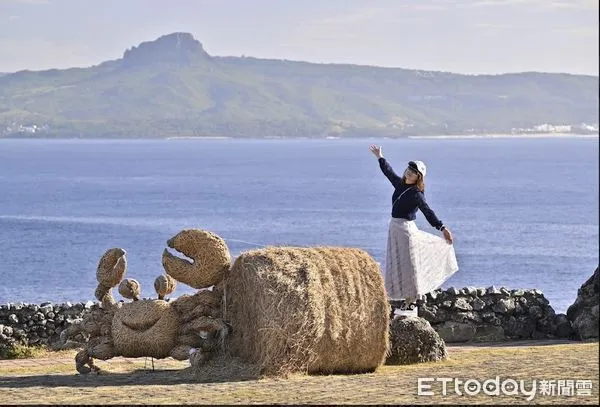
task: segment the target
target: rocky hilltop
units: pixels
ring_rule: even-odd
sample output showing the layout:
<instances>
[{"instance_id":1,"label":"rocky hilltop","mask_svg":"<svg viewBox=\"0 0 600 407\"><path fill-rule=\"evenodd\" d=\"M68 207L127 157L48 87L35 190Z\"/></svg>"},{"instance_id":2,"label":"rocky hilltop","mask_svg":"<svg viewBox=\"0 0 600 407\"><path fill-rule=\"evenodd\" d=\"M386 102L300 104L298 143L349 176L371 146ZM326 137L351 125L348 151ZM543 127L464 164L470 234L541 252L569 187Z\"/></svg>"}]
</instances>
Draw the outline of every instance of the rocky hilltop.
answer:
<instances>
[{"instance_id":1,"label":"rocky hilltop","mask_svg":"<svg viewBox=\"0 0 600 407\"><path fill-rule=\"evenodd\" d=\"M0 76L0 137L147 137L203 136L236 137L341 137L374 136L402 137L411 135L552 132L598 133L598 77L590 76L533 72L501 75L464 75L441 72L342 64L319 64L295 61L208 55L200 41L188 33L172 33L127 49L120 58L89 67L35 72L23 71Z\"/></svg>"}]
</instances>

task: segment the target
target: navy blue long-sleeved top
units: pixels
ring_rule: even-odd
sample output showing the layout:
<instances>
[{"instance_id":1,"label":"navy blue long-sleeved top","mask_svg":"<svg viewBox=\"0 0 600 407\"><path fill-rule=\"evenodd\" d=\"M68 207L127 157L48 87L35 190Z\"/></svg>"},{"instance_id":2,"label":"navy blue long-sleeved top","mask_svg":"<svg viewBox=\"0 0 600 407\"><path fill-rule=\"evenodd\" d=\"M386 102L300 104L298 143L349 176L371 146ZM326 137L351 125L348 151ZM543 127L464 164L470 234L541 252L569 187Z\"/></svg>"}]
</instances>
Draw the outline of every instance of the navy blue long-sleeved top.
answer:
<instances>
[{"instance_id":1,"label":"navy blue long-sleeved top","mask_svg":"<svg viewBox=\"0 0 600 407\"><path fill-rule=\"evenodd\" d=\"M414 185L409 185L404 183L401 176L397 175L384 157L378 159L381 170L395 188L392 198L393 205L392 208L392 217L397 218L403 218L409 220L415 220L417 209L421 210L427 220L431 226L439 230L443 225L442 221L438 218L434 212L427 204L424 194Z\"/></svg>"}]
</instances>

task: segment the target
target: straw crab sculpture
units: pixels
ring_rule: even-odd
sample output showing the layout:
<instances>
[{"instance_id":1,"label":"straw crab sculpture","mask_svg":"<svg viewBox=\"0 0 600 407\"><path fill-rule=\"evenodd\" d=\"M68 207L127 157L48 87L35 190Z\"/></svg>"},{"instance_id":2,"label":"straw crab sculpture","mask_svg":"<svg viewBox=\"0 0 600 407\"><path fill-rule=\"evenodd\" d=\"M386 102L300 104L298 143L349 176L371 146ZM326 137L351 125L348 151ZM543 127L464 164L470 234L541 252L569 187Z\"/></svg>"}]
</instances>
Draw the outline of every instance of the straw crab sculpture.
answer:
<instances>
[{"instance_id":1,"label":"straw crab sculpture","mask_svg":"<svg viewBox=\"0 0 600 407\"><path fill-rule=\"evenodd\" d=\"M268 247L241 253L233 263L226 242L214 233L198 229L185 229L167 241L167 245L188 258L181 258L164 249L162 263L166 274L158 277L154 284L158 299L140 299L140 284L134 279L124 279L127 265L125 249L111 248L101 257L96 274L98 284L95 295L102 305L91 309L79 324L72 325L65 331L67 337L82 332L90 338L75 358L77 371L83 374L99 370L93 359L105 360L119 356L188 359L198 380L239 370L236 360L247 364L250 372L278 376L294 372L334 374L372 372L385 361L389 343L389 316L391 311L379 266L367 252L356 248L334 247ZM176 281L200 290L193 295L183 295L173 300L165 299L175 290ZM118 285L119 294L132 302L116 302L110 291Z\"/></svg>"},{"instance_id":2,"label":"straw crab sculpture","mask_svg":"<svg viewBox=\"0 0 600 407\"><path fill-rule=\"evenodd\" d=\"M151 357L159 359L170 357L179 360L186 360L192 355L194 359L208 360L221 346L231 327L223 321L221 303L223 295L219 285L231 263L230 253L225 242L218 236L208 231L190 229L182 231L167 241L169 247L183 254L192 261L175 256L165 249L161 260L166 273L155 280L154 285L158 299L140 299L140 284L134 279L124 279L127 266L126 251L120 248L113 248L106 251L99 262L96 275L98 283L95 295L102 305L87 314L79 324L72 325L66 332L67 337L83 332L89 335L89 340L75 358L77 372L84 374L100 370L94 363L94 358L104 360L119 356L130 357ZM176 288L176 280L199 290L195 295L183 295L172 301L165 299ZM112 288L117 287L120 294L132 302L116 302L112 294Z\"/></svg>"}]
</instances>

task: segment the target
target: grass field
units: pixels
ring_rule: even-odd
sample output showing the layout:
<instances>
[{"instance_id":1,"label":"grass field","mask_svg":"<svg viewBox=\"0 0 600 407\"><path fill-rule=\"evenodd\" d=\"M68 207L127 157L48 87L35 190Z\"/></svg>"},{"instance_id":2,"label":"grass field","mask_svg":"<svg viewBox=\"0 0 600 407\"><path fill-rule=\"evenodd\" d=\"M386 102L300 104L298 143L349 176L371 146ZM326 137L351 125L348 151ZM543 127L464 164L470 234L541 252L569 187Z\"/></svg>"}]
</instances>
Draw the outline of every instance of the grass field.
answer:
<instances>
[{"instance_id":1,"label":"grass field","mask_svg":"<svg viewBox=\"0 0 600 407\"><path fill-rule=\"evenodd\" d=\"M244 380L234 378L199 384L192 375L188 363L167 359L154 361L154 371L150 359L141 358L133 359L117 358L96 363L103 369L100 375L81 376L75 371L73 358L76 351L38 353L33 359L0 361L0 399L3 404L240 404L259 403L282 404L520 404L599 404L599 343L557 342L523 342L519 344L508 344L468 346L448 346L449 359L441 362L398 366L384 366L372 374L355 375L313 376L295 375L285 379L266 379ZM530 391L535 380L536 389L530 402L523 393L511 395L486 395L483 391L476 395L456 394L453 383L448 384L446 396L442 394L442 383L431 382L432 396L416 394L418 378L454 378L464 380L474 379L481 382L498 377L501 384L507 379L524 380L525 390ZM544 395L541 391L541 380L554 380L558 387L559 380L590 381L592 386L589 396L575 390L573 395L559 395L557 386L553 395Z\"/></svg>"}]
</instances>

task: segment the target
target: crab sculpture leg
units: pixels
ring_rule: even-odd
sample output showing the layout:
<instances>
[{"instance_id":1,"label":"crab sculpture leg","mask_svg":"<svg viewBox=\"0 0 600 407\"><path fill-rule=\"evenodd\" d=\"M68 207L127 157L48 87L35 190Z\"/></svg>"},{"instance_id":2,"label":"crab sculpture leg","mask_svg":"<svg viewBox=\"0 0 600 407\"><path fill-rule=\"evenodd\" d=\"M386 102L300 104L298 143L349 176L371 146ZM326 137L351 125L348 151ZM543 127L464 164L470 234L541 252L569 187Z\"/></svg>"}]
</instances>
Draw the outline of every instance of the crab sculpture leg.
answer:
<instances>
[{"instance_id":1,"label":"crab sculpture leg","mask_svg":"<svg viewBox=\"0 0 600 407\"><path fill-rule=\"evenodd\" d=\"M188 229L182 231L167 241L167 246L185 255L190 260L177 257L165 249L163 253L162 263L167 275L194 288L202 290L192 296L184 295L175 300L172 305L179 315L181 323L178 340L179 345L171 352L171 356L177 359L188 359L191 354L195 355L195 359L205 361L219 348L231 328L222 320L222 293L213 287L222 281L231 264L231 258L229 250L222 238L210 232L197 229Z\"/></svg>"},{"instance_id":2,"label":"crab sculpture leg","mask_svg":"<svg viewBox=\"0 0 600 407\"><path fill-rule=\"evenodd\" d=\"M114 313L119 307L111 293L112 288L119 284L126 272L127 263L125 250L118 248L113 248L106 251L99 262L96 275L98 285L95 294L96 298L101 302L103 308L89 312L80 323L71 327L66 336L70 336L77 332L83 332L89 335L90 339L82 350L75 357L77 371L84 374L94 371L98 371L98 367L93 363L93 358L104 360L111 358L115 355L111 334L111 326Z\"/></svg>"}]
</instances>

